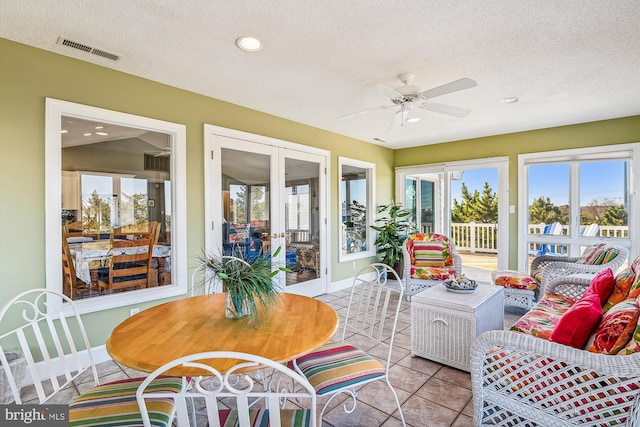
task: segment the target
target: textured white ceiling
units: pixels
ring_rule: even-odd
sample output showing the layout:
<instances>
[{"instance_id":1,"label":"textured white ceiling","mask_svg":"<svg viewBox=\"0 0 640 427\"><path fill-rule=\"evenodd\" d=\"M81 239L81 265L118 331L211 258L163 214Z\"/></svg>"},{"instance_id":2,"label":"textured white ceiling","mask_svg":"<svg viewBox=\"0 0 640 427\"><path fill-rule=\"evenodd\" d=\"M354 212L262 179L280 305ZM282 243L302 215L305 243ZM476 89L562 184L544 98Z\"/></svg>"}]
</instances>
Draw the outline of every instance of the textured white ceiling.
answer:
<instances>
[{"instance_id":1,"label":"textured white ceiling","mask_svg":"<svg viewBox=\"0 0 640 427\"><path fill-rule=\"evenodd\" d=\"M375 137L385 140L384 146L398 148L640 114L640 1L636 0L323 0L0 0L0 37L66 55L373 143ZM466 76L478 81L478 87L435 98L434 102L470 108L471 114L461 119L421 110L421 121L390 132L389 127L395 109L381 110L341 119L337 116L371 107L388 104L388 99L366 85L380 83L397 88L397 74L410 71L417 76L413 83L425 90ZM115 62L56 44L59 36L121 55L121 59ZM239 50L234 43L240 35L255 35L265 43L262 51L253 55ZM511 96L522 98L517 104L500 104L500 99Z\"/></svg>"}]
</instances>

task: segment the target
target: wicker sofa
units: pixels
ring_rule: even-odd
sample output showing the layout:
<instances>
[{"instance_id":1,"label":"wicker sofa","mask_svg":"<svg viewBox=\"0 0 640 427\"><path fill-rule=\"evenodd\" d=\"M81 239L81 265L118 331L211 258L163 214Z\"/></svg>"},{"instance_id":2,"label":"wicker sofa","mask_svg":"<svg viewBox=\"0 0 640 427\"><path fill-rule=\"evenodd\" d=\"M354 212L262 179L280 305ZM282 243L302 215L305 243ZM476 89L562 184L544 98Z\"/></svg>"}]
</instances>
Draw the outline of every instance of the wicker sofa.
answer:
<instances>
[{"instance_id":1,"label":"wicker sofa","mask_svg":"<svg viewBox=\"0 0 640 427\"><path fill-rule=\"evenodd\" d=\"M594 298L590 279L577 276L556 279L551 282L534 308L517 321L511 331L490 331L480 336L473 344L471 358L471 370L474 411L474 425L527 426L573 426L579 424L594 426L640 426L640 351L640 327L637 316L629 319L627 327L617 322L618 329L623 329L609 349L611 354L596 353L592 351L602 351L601 342L611 343L612 336L605 333L611 319L616 320L616 307L627 306L638 307L637 297L640 293L640 256L627 268L616 275L613 290L601 309L607 312L597 321L583 348L576 348L553 341L554 333L564 315L579 302ZM545 322L531 320L536 314L544 313ZM577 325L582 324L582 317L578 317Z\"/></svg>"}]
</instances>

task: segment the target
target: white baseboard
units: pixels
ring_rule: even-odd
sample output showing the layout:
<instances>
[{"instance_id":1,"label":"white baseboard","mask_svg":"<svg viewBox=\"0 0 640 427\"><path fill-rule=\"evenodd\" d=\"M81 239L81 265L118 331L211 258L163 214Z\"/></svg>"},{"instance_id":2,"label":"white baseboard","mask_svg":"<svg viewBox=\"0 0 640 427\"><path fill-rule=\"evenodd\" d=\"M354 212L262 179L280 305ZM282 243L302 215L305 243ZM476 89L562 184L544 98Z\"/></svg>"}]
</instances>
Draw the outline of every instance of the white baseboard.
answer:
<instances>
[{"instance_id":1,"label":"white baseboard","mask_svg":"<svg viewBox=\"0 0 640 427\"><path fill-rule=\"evenodd\" d=\"M348 289L352 286L353 282L353 277L345 279L335 282L330 283L330 288L329 293L336 292L340 290Z\"/></svg>"},{"instance_id":2,"label":"white baseboard","mask_svg":"<svg viewBox=\"0 0 640 427\"><path fill-rule=\"evenodd\" d=\"M355 275L354 277L350 277L336 282L332 282L330 285L330 289L329 291L330 293L335 292L346 289L350 289L352 287ZM371 273L370 275L371 279L375 279L375 273Z\"/></svg>"}]
</instances>

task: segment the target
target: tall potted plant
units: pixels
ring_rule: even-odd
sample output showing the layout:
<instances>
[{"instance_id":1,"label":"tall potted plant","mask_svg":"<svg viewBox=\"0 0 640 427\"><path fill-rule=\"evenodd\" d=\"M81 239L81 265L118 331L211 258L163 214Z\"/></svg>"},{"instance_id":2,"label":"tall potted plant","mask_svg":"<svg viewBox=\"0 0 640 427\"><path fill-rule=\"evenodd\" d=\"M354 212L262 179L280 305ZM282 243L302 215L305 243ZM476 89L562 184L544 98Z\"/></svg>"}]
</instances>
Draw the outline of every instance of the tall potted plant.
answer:
<instances>
[{"instance_id":1,"label":"tall potted plant","mask_svg":"<svg viewBox=\"0 0 640 427\"><path fill-rule=\"evenodd\" d=\"M376 221L376 225L370 226L378 233L375 242L377 254L381 257L381 262L395 269L399 276L402 277L403 265L403 259L402 246L404 241L413 227L410 217L411 212L392 200L389 204L378 206L377 211L378 217Z\"/></svg>"}]
</instances>

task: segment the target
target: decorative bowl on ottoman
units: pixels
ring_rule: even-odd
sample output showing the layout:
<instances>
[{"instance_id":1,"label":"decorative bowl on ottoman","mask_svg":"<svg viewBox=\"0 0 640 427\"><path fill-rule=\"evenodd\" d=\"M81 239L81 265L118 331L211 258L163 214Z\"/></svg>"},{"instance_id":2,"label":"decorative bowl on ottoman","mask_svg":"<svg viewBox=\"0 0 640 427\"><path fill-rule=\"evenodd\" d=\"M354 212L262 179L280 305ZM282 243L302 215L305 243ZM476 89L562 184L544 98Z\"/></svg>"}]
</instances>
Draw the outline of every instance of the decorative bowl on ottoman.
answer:
<instances>
[{"instance_id":1,"label":"decorative bowl on ottoman","mask_svg":"<svg viewBox=\"0 0 640 427\"><path fill-rule=\"evenodd\" d=\"M456 278L451 278L442 282L448 291L456 293L470 293L476 290L477 284L475 280L467 278L464 274Z\"/></svg>"}]
</instances>

